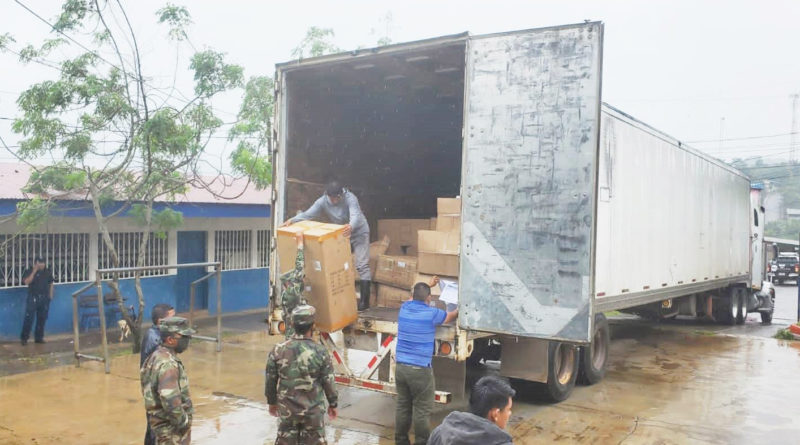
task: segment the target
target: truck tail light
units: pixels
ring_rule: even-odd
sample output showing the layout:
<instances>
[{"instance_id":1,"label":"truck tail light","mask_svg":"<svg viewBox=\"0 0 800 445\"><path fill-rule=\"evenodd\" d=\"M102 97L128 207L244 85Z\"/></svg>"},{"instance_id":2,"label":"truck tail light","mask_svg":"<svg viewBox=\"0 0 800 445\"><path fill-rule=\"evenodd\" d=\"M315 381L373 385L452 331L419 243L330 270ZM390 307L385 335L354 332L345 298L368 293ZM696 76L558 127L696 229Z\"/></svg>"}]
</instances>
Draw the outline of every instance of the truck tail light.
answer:
<instances>
[{"instance_id":1,"label":"truck tail light","mask_svg":"<svg viewBox=\"0 0 800 445\"><path fill-rule=\"evenodd\" d=\"M795 265L794 268L795 273L800 273L800 265Z\"/></svg>"},{"instance_id":2,"label":"truck tail light","mask_svg":"<svg viewBox=\"0 0 800 445\"><path fill-rule=\"evenodd\" d=\"M442 355L449 355L452 351L452 347L450 343L448 342L441 342L439 349L439 354Z\"/></svg>"}]
</instances>

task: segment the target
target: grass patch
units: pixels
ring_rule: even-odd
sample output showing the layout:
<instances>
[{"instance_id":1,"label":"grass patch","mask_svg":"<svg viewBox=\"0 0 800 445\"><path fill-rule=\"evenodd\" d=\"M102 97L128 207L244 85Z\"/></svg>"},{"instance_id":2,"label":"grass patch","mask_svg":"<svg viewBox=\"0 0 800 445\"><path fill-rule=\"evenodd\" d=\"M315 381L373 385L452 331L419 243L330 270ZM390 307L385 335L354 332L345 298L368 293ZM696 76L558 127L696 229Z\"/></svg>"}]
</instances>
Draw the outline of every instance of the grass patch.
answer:
<instances>
[{"instance_id":1,"label":"grass patch","mask_svg":"<svg viewBox=\"0 0 800 445\"><path fill-rule=\"evenodd\" d=\"M786 329L782 329L778 330L774 336L774 338L784 340L795 340L795 339L791 332L790 332L788 328Z\"/></svg>"},{"instance_id":2,"label":"grass patch","mask_svg":"<svg viewBox=\"0 0 800 445\"><path fill-rule=\"evenodd\" d=\"M692 332L696 335L705 336L713 336L717 335L717 332L708 330L695 330Z\"/></svg>"}]
</instances>

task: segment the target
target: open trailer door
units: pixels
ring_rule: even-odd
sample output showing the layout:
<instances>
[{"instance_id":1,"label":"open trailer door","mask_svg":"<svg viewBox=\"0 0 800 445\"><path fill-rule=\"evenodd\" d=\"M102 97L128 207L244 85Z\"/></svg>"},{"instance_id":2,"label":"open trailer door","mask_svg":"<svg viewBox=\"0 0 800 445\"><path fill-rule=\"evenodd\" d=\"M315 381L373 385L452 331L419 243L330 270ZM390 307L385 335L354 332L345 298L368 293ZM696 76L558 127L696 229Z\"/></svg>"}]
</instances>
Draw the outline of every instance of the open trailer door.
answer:
<instances>
[{"instance_id":1,"label":"open trailer door","mask_svg":"<svg viewBox=\"0 0 800 445\"><path fill-rule=\"evenodd\" d=\"M459 324L461 328L505 334L585 343L590 341L592 318L597 162L600 119L603 24L595 22L574 25L472 37L467 42L462 194L462 241L460 269Z\"/></svg>"}]
</instances>

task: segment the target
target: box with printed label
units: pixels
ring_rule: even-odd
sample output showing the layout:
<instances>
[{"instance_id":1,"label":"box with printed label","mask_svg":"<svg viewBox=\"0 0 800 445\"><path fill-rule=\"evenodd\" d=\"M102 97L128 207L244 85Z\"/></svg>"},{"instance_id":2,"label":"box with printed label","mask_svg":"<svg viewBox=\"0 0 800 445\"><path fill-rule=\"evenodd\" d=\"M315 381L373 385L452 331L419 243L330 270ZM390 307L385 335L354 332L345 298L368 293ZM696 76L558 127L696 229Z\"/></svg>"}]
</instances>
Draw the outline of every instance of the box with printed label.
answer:
<instances>
[{"instance_id":1,"label":"box with printed label","mask_svg":"<svg viewBox=\"0 0 800 445\"><path fill-rule=\"evenodd\" d=\"M414 279L417 272L417 258L409 256L399 256L381 255L378 259L374 279L378 283L391 285L397 287L410 289L414 284Z\"/></svg>"},{"instance_id":2,"label":"box with printed label","mask_svg":"<svg viewBox=\"0 0 800 445\"><path fill-rule=\"evenodd\" d=\"M320 224L303 230L304 239L306 296L307 302L316 308L315 322L319 331L328 332L339 330L357 320L356 294L354 285L355 277L350 248L349 238L344 236L344 226L332 224ZM298 229L291 230L292 226L278 230L279 244L287 244L289 239L296 244L295 235ZM297 247L289 258L293 266ZM279 248L279 255L290 254L289 249L285 248L283 253ZM279 259L282 265L286 263L286 259Z\"/></svg>"}]
</instances>

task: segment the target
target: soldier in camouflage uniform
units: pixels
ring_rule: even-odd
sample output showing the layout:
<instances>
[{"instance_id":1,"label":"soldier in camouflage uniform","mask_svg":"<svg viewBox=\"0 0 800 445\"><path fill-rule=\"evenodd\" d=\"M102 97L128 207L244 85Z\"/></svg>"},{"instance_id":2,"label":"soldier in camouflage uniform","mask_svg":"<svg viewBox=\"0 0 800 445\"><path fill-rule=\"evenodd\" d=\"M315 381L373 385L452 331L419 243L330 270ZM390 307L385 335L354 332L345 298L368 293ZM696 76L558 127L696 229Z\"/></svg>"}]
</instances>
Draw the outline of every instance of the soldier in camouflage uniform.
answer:
<instances>
[{"instance_id":1,"label":"soldier in camouflage uniform","mask_svg":"<svg viewBox=\"0 0 800 445\"><path fill-rule=\"evenodd\" d=\"M265 393L268 401L270 414L281 419L275 445L306 444L326 444L324 427L325 405L327 399L328 407L327 411L332 420L336 418L338 395L335 387L333 367L328 352L320 345L314 342L312 337L315 309L308 305L300 305L291 313L296 334L289 340L275 346L267 361Z\"/></svg>"},{"instance_id":2,"label":"soldier in camouflage uniform","mask_svg":"<svg viewBox=\"0 0 800 445\"><path fill-rule=\"evenodd\" d=\"M298 305L306 303L302 297L302 293L304 289L304 281L305 276L304 269L304 251L303 234L299 232L296 236L297 242L297 255L294 269L284 274L280 277L282 287L281 302L285 331L285 337L288 341L294 334L294 329L291 317L292 312Z\"/></svg>"},{"instance_id":3,"label":"soldier in camouflage uniform","mask_svg":"<svg viewBox=\"0 0 800 445\"><path fill-rule=\"evenodd\" d=\"M162 343L147 359L142 366L140 376L143 396L149 424L158 445L182 445L191 443L191 428L193 409L189 393L188 377L178 355L187 348L191 337L195 332L189 325L189 321L181 317L168 317L159 322Z\"/></svg>"}]
</instances>

